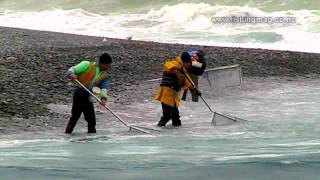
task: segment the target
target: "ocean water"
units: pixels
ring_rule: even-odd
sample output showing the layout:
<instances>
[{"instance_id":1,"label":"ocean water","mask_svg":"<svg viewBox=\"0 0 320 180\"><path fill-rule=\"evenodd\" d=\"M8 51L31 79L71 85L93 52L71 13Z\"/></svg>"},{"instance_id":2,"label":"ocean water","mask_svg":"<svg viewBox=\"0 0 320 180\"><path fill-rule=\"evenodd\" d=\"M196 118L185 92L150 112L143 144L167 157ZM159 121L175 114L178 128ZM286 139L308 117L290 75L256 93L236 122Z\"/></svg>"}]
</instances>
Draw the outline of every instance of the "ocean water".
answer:
<instances>
[{"instance_id":1,"label":"ocean water","mask_svg":"<svg viewBox=\"0 0 320 180\"><path fill-rule=\"evenodd\" d=\"M62 134L62 130L34 133L27 133L2 136L0 140L0 168L1 180L22 179L28 180L41 179L138 179L208 179L231 180L268 180L272 179L309 180L319 179L320 173L320 142L319 138L320 130L319 120L320 94L319 80L280 81L271 79L262 81L258 80L245 81L241 89L233 89L221 96L213 98L206 96L208 102L216 111L250 120L246 123L237 123L227 126L214 126L210 123L212 115L202 103L183 103L181 110L183 127L179 128L167 128L149 135L129 131L109 114L98 114L98 133L94 135L87 135L84 129L76 128L75 133L70 136ZM160 116L160 106L156 101L145 100L145 102L124 107L120 109L113 109L124 119L145 126L154 127Z\"/></svg>"},{"instance_id":2,"label":"ocean water","mask_svg":"<svg viewBox=\"0 0 320 180\"><path fill-rule=\"evenodd\" d=\"M255 0L136 0L95 0L89 1L83 0L73 1L59 0L55 1L43 0L27 0L23 1L15 0L0 0L0 26L5 26L41 30L107 37L120 38L133 37L131 39L161 42L239 47L250 47L272 49L278 49L294 51L315 52L319 53L320 31L320 4L318 0L269 0L265 1ZM246 21L248 23L221 22L221 18L231 18L229 17L239 18L243 17L252 18L268 18L268 22ZM274 22L280 18L290 18L290 22Z\"/></svg>"}]
</instances>

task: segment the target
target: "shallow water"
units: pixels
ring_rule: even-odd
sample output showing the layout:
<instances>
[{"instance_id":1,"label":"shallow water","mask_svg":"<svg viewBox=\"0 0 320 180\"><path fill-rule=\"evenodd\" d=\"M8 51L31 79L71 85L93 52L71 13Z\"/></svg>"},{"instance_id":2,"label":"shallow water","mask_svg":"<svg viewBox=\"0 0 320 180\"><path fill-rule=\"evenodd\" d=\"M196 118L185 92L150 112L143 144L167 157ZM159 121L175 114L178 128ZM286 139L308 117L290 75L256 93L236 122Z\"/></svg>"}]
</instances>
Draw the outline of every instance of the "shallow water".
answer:
<instances>
[{"instance_id":1,"label":"shallow water","mask_svg":"<svg viewBox=\"0 0 320 180\"><path fill-rule=\"evenodd\" d=\"M261 83L259 79L246 81L240 89L236 89L226 92L221 96L209 96L209 89L203 93L210 105L217 111L250 120L248 123L238 123L228 126L219 126L215 127L210 123L212 115L202 103L183 103L181 110L183 127L179 128L167 128L149 135L129 131L115 119L100 120L104 116L110 117L110 114L99 114L98 135L87 135L84 129L76 129L76 133L70 136L65 135L58 131L3 136L0 141L0 167L1 179L146 179L255 179L315 179L319 178L320 156L319 123L316 123L320 116L318 112L319 106L320 88L318 80L301 80L295 81L273 80L266 80ZM147 101L115 110L122 118L140 125L154 127L159 118L161 109L157 102ZM135 113L130 111L135 109Z\"/></svg>"}]
</instances>

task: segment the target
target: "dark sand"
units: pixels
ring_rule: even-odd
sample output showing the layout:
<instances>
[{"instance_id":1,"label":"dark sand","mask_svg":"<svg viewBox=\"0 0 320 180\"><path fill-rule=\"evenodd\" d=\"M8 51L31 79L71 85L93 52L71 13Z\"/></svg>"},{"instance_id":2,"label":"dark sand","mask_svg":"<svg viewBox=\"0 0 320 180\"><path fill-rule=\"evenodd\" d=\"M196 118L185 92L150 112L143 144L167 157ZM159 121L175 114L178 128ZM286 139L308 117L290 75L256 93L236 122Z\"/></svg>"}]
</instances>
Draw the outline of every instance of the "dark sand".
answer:
<instances>
[{"instance_id":1,"label":"dark sand","mask_svg":"<svg viewBox=\"0 0 320 180\"><path fill-rule=\"evenodd\" d=\"M73 87L69 85L66 76L66 72L68 68L78 63L83 59L96 60L102 52L108 52L115 59L109 76L110 80L109 93L111 97L109 103L118 106L139 102L144 97L148 96L152 100L155 89L144 86L146 80L161 77L163 60L175 57L185 50L196 49L201 49L206 52L206 57L209 68L226 65L241 64L243 75L248 78L261 77L279 77L292 80L296 78L318 78L320 71L320 54L284 51L276 51L257 49L234 48L172 44L113 39L98 37L81 36L68 34L38 31L0 27L0 126L0 133L15 133L25 131L36 131L57 128L63 129L69 118L69 114L50 112L47 104L60 104L70 106L72 97Z\"/></svg>"}]
</instances>

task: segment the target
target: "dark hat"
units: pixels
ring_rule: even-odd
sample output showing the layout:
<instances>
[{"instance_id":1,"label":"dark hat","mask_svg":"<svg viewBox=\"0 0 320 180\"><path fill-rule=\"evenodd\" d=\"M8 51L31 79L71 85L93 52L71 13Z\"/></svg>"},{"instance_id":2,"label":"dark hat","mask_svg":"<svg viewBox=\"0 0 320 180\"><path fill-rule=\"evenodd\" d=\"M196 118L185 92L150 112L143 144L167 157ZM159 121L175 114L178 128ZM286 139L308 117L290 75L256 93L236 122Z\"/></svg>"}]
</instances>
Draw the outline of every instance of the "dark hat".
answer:
<instances>
[{"instance_id":1,"label":"dark hat","mask_svg":"<svg viewBox=\"0 0 320 180\"><path fill-rule=\"evenodd\" d=\"M110 64L114 61L112 61L112 57L107 53L103 53L99 58L99 63L102 64Z\"/></svg>"},{"instance_id":2,"label":"dark hat","mask_svg":"<svg viewBox=\"0 0 320 180\"><path fill-rule=\"evenodd\" d=\"M205 54L202 50L198 50L196 54L197 54L200 60L204 60L205 56Z\"/></svg>"},{"instance_id":3,"label":"dark hat","mask_svg":"<svg viewBox=\"0 0 320 180\"><path fill-rule=\"evenodd\" d=\"M191 62L191 57L188 52L183 52L181 55L181 60L186 63Z\"/></svg>"}]
</instances>

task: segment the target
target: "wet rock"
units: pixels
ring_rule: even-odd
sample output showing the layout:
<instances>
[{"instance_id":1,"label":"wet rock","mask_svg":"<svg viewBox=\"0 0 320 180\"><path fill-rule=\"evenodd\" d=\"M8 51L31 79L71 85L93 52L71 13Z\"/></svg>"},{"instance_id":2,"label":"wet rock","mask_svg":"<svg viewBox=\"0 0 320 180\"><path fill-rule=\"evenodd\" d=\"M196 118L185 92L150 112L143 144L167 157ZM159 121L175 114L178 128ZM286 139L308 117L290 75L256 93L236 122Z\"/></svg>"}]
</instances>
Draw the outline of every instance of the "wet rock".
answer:
<instances>
[{"instance_id":1,"label":"wet rock","mask_svg":"<svg viewBox=\"0 0 320 180\"><path fill-rule=\"evenodd\" d=\"M7 57L6 60L6 62L11 63L15 63L17 59L16 57Z\"/></svg>"}]
</instances>

